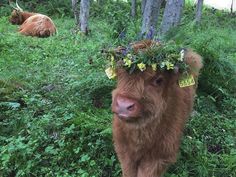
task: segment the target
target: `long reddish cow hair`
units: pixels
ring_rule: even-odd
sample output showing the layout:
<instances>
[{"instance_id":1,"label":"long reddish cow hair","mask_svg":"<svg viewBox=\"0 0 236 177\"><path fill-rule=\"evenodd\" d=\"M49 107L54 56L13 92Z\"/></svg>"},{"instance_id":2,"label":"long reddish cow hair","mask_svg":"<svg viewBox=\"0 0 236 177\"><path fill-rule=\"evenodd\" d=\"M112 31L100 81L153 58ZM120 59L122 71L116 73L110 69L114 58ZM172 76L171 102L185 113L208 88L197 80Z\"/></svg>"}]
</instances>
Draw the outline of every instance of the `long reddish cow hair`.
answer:
<instances>
[{"instance_id":1,"label":"long reddish cow hair","mask_svg":"<svg viewBox=\"0 0 236 177\"><path fill-rule=\"evenodd\" d=\"M113 123L113 138L116 153L121 164L122 172L122 177L160 177L165 171L170 164L175 162L179 147L181 137L185 123L192 110L196 87L196 85L183 88L179 88L178 81L181 74L171 71L154 71L150 68L142 72L141 71L130 74L124 69L118 68L116 72L117 74L117 87L112 93L112 111L114 112ZM199 71L202 67L201 57L197 54L190 50L185 53L184 61L189 65L191 69L190 71L196 82L199 74ZM149 47L151 43L141 41L133 45L136 50L139 45L143 50L143 46Z\"/></svg>"},{"instance_id":2,"label":"long reddish cow hair","mask_svg":"<svg viewBox=\"0 0 236 177\"><path fill-rule=\"evenodd\" d=\"M9 19L10 22L15 25L20 25L19 29L19 33L27 36L44 37L48 37L56 33L56 28L52 20L52 19L45 15L37 13L33 13L24 11L20 8L17 2L16 3L16 7L12 7L14 8Z\"/></svg>"}]
</instances>

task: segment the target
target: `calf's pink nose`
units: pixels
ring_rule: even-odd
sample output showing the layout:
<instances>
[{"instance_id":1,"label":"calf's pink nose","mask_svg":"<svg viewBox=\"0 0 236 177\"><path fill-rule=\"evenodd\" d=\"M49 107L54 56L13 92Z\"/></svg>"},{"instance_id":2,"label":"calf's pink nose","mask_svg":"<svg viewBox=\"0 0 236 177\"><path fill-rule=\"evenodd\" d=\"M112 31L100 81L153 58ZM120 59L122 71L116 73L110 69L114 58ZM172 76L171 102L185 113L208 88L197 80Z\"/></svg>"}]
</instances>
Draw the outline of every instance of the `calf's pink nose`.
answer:
<instances>
[{"instance_id":1,"label":"calf's pink nose","mask_svg":"<svg viewBox=\"0 0 236 177\"><path fill-rule=\"evenodd\" d=\"M139 104L136 100L122 96L117 96L114 101L115 102L113 106L113 112L117 114L119 117L126 118L133 117L137 116L137 115L139 111Z\"/></svg>"}]
</instances>

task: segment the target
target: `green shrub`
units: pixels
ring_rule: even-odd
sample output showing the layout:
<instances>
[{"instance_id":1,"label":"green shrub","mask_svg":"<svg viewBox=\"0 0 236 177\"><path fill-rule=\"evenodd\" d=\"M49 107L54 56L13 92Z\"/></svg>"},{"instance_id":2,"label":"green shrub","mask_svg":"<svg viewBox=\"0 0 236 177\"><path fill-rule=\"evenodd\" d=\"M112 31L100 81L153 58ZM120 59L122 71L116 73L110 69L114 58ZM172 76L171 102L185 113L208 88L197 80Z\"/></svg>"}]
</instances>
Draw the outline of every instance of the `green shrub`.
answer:
<instances>
[{"instance_id":1,"label":"green shrub","mask_svg":"<svg viewBox=\"0 0 236 177\"><path fill-rule=\"evenodd\" d=\"M235 61L236 51L234 46L236 45L236 37L234 34L234 30L230 28L224 29L212 27L213 24L206 25L206 27L202 26L196 26L192 23L189 23L184 26L178 29L176 29L178 32L171 31L167 37L169 39L175 40L179 43L181 43L188 47L192 48L200 54L203 58L204 67L203 67L199 81L199 90L208 94L220 101L225 97L231 95L235 92L236 86L236 78L234 77L236 73L236 66Z\"/></svg>"},{"instance_id":2,"label":"green shrub","mask_svg":"<svg viewBox=\"0 0 236 177\"><path fill-rule=\"evenodd\" d=\"M71 2L69 2L66 0L52 0L48 1L34 0L20 0L22 1L18 1L19 6L24 10L27 11L41 13L48 15L53 15L62 17L65 16L71 16L73 15L71 9ZM0 6L1 11L0 12L0 16L9 16L12 9L9 5L8 0L3 0L2 5L4 6L2 7ZM14 0L13 2L15 2Z\"/></svg>"}]
</instances>

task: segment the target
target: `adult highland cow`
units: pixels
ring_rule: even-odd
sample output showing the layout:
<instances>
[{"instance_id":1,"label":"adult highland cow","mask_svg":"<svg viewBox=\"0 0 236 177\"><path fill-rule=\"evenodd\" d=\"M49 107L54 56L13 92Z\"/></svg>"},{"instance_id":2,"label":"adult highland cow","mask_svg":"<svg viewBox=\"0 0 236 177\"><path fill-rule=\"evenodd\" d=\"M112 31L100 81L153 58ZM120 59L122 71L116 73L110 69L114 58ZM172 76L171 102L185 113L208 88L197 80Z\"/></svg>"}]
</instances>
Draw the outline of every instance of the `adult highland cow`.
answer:
<instances>
[{"instance_id":1,"label":"adult highland cow","mask_svg":"<svg viewBox=\"0 0 236 177\"><path fill-rule=\"evenodd\" d=\"M11 2L10 4L14 9L9 20L12 24L18 25L22 25L19 28L19 33L20 33L27 36L44 37L48 37L56 33L56 28L52 20L48 16L37 13L26 12L21 9L18 4L16 0L16 7L13 6Z\"/></svg>"},{"instance_id":2,"label":"adult highland cow","mask_svg":"<svg viewBox=\"0 0 236 177\"><path fill-rule=\"evenodd\" d=\"M133 50L128 51L124 48L118 52L116 50L109 55L111 58L111 66L106 71L110 78L117 77L117 87L112 93L112 111L114 112L113 123L113 138L116 153L121 164L123 177L160 177L165 171L170 164L175 162L179 147L181 137L185 123L192 110L196 87L197 79L200 70L202 66L201 57L190 50L181 50L174 44L159 44L155 42L146 41L142 41L132 45ZM140 51L136 50L138 46L142 46ZM145 51L143 45L147 45Z\"/></svg>"}]
</instances>

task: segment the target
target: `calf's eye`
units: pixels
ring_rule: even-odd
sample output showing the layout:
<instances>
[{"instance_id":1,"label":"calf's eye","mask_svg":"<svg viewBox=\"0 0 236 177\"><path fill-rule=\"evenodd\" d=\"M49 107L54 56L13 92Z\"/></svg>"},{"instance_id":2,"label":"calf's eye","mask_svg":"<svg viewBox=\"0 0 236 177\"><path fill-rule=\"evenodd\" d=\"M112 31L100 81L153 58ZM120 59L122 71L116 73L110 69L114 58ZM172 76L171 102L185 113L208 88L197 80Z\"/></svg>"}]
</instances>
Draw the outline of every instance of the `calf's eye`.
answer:
<instances>
[{"instance_id":1,"label":"calf's eye","mask_svg":"<svg viewBox=\"0 0 236 177\"><path fill-rule=\"evenodd\" d=\"M159 77L154 78L152 82L152 85L155 86L160 86L163 82L163 77L159 76Z\"/></svg>"}]
</instances>

